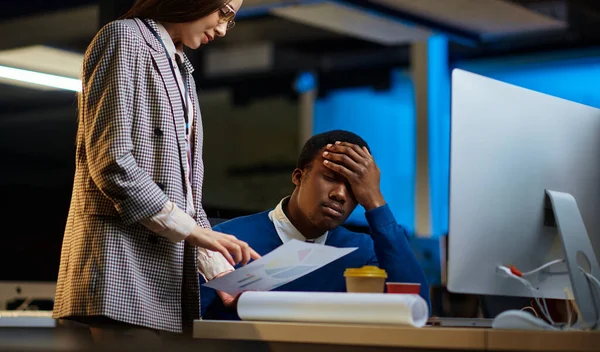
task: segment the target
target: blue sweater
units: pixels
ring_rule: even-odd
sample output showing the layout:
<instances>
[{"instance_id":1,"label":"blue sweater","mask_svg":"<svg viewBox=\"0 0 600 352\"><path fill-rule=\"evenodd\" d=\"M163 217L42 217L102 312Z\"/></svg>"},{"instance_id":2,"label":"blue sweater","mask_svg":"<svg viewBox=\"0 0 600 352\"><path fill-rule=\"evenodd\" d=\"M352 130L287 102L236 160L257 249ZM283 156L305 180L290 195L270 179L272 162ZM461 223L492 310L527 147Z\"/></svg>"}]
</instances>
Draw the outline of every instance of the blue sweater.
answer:
<instances>
[{"instance_id":1,"label":"blue sweater","mask_svg":"<svg viewBox=\"0 0 600 352\"><path fill-rule=\"evenodd\" d=\"M346 268L359 268L365 265L375 265L386 270L389 282L412 282L421 284L420 294L430 305L429 294L429 286L424 273L417 260L409 244L405 230L397 223L388 204L365 213L371 231L370 235L361 233L352 232L341 226L329 231L325 244L339 248L350 247L358 247L358 249L343 257L296 280L279 287L274 291L300 291L347 292L343 274ZM233 235L246 242L262 256L281 246L282 242L268 216L268 211L231 220L215 226L213 230ZM201 285L201 308L203 319L216 319L239 320L237 314L233 309L225 307L213 289ZM204 283L201 276L200 281Z\"/></svg>"}]
</instances>

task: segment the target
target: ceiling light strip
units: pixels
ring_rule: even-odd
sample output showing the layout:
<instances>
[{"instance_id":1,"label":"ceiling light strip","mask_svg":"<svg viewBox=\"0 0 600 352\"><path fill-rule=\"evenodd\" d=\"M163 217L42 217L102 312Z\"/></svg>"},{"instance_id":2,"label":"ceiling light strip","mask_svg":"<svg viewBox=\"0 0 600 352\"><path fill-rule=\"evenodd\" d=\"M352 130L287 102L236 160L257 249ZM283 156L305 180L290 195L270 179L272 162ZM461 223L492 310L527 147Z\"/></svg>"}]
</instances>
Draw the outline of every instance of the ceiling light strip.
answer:
<instances>
[{"instance_id":1,"label":"ceiling light strip","mask_svg":"<svg viewBox=\"0 0 600 352\"><path fill-rule=\"evenodd\" d=\"M55 75L32 71L10 67L0 65L0 78L4 78L39 85L74 91L81 92L82 88L81 80L73 78L64 77Z\"/></svg>"}]
</instances>

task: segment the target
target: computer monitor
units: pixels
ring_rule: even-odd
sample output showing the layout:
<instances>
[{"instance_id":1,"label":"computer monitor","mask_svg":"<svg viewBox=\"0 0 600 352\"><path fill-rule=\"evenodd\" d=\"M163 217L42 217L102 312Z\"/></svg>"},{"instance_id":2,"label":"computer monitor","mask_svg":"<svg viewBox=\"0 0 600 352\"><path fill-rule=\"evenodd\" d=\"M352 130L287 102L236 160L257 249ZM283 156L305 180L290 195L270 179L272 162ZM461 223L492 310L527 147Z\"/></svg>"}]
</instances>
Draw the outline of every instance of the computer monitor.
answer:
<instances>
[{"instance_id":1,"label":"computer monitor","mask_svg":"<svg viewBox=\"0 0 600 352\"><path fill-rule=\"evenodd\" d=\"M54 300L56 288L56 282L41 282L19 281L0 281L0 310L5 310L9 308L12 310L19 309L25 310L30 309L30 305L35 305L37 301L50 301ZM18 302L18 306L13 307L9 307L9 302L14 300ZM50 310L45 307L36 307L36 310Z\"/></svg>"},{"instance_id":2,"label":"computer monitor","mask_svg":"<svg viewBox=\"0 0 600 352\"><path fill-rule=\"evenodd\" d=\"M597 258L600 250L600 110L587 106L526 89L455 68L452 73L452 86L448 260L448 288L451 292L475 294L532 297L540 294L545 298L565 299L565 287L572 291L582 313L589 323L597 319L592 287L579 266L596 277L600 277ZM508 276L500 275L498 267L512 265L525 272L557 259L567 260L563 265L554 265L528 278L537 292Z\"/></svg>"}]
</instances>

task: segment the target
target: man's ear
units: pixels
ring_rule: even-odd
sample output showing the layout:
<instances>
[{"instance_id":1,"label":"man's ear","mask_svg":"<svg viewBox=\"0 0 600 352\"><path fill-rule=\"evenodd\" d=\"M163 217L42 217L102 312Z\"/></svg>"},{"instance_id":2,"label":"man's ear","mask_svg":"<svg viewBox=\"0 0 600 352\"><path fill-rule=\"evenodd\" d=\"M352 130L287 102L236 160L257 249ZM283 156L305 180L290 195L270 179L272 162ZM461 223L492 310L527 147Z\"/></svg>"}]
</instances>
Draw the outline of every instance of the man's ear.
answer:
<instances>
[{"instance_id":1,"label":"man's ear","mask_svg":"<svg viewBox=\"0 0 600 352\"><path fill-rule=\"evenodd\" d=\"M293 171L292 176L292 181L297 188L301 183L302 178L303 176L303 172L301 169L297 168Z\"/></svg>"}]
</instances>

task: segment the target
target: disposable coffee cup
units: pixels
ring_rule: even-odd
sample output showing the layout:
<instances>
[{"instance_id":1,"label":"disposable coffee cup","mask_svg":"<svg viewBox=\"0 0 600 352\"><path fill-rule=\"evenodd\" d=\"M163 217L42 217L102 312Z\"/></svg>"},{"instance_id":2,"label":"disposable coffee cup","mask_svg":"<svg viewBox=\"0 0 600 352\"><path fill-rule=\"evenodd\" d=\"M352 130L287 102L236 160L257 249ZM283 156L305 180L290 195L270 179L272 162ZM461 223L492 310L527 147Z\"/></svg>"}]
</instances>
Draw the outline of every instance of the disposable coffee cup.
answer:
<instances>
[{"instance_id":1,"label":"disposable coffee cup","mask_svg":"<svg viewBox=\"0 0 600 352\"><path fill-rule=\"evenodd\" d=\"M364 266L361 268L349 268L343 273L346 281L346 288L347 292L376 293L384 293L385 282L387 275L386 271L375 266Z\"/></svg>"}]
</instances>

